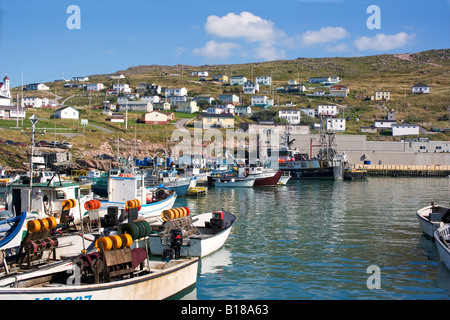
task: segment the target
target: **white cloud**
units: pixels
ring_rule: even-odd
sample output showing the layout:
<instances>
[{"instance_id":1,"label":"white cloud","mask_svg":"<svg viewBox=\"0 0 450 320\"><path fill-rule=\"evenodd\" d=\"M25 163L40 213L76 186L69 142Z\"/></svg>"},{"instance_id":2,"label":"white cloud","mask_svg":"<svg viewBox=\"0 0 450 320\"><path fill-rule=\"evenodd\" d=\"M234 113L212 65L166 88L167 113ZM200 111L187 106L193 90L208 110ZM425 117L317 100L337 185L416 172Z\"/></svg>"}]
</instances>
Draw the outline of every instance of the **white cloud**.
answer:
<instances>
[{"instance_id":1,"label":"white cloud","mask_svg":"<svg viewBox=\"0 0 450 320\"><path fill-rule=\"evenodd\" d=\"M388 51L394 49L403 47L415 40L416 36L415 34L409 34L404 32L400 32L400 33L393 35L378 34L374 37L370 37L364 36L359 38L354 41L354 45L361 51L368 50L384 51Z\"/></svg>"},{"instance_id":2,"label":"white cloud","mask_svg":"<svg viewBox=\"0 0 450 320\"><path fill-rule=\"evenodd\" d=\"M230 42L218 42L214 40L210 40L212 41L207 42L203 48L195 48L192 52L196 55L202 56L208 59L225 59L231 56L233 53L242 47L238 44Z\"/></svg>"},{"instance_id":3,"label":"white cloud","mask_svg":"<svg viewBox=\"0 0 450 320\"><path fill-rule=\"evenodd\" d=\"M317 31L308 31L304 33L300 36L302 46L309 46L314 45L320 43L333 43L337 42L342 39L349 36L349 33L342 27L324 27Z\"/></svg>"},{"instance_id":4,"label":"white cloud","mask_svg":"<svg viewBox=\"0 0 450 320\"><path fill-rule=\"evenodd\" d=\"M343 52L351 51L351 50L347 44L342 43L335 46L328 46L326 49L327 51L332 52L338 53Z\"/></svg>"},{"instance_id":5,"label":"white cloud","mask_svg":"<svg viewBox=\"0 0 450 320\"><path fill-rule=\"evenodd\" d=\"M267 44L271 44L280 39L286 37L286 34L281 30L275 27L273 22L269 20L266 20L249 12L244 11L240 14L236 14L231 12L224 16L220 17L213 15L209 16L205 25L205 29L208 33L221 38L242 38L249 42L263 42Z\"/></svg>"},{"instance_id":6,"label":"white cloud","mask_svg":"<svg viewBox=\"0 0 450 320\"><path fill-rule=\"evenodd\" d=\"M255 57L258 58L263 59L267 61L271 61L275 60L286 59L286 54L284 50L277 48L273 46L265 46L263 45L255 49Z\"/></svg>"}]
</instances>

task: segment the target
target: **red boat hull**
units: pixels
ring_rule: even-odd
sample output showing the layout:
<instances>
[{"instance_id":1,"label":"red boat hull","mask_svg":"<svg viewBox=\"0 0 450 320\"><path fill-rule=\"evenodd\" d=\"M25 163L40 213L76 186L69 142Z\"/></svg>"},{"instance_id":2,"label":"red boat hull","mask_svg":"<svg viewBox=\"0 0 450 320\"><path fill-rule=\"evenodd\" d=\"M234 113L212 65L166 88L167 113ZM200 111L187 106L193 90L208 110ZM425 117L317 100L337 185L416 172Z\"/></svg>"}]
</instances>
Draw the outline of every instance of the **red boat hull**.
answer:
<instances>
[{"instance_id":1,"label":"red boat hull","mask_svg":"<svg viewBox=\"0 0 450 320\"><path fill-rule=\"evenodd\" d=\"M276 186L282 174L282 172L280 169L276 174L271 177L261 178L259 178L255 179L254 187L255 186Z\"/></svg>"}]
</instances>

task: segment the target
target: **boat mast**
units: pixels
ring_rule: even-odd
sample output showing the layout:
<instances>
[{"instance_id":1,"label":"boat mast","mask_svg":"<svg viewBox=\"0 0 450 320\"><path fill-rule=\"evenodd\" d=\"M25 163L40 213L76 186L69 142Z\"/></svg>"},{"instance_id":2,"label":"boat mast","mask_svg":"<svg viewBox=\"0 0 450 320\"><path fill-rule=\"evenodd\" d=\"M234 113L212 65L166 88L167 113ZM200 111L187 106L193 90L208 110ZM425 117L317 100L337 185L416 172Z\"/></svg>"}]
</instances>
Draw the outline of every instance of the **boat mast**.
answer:
<instances>
[{"instance_id":1,"label":"boat mast","mask_svg":"<svg viewBox=\"0 0 450 320\"><path fill-rule=\"evenodd\" d=\"M28 211L31 211L32 202L32 198L33 168L33 158L34 154L35 136L35 125L38 121L39 120L35 114L34 114L28 119L31 121L32 125L32 133L31 146L30 167L30 171L29 192Z\"/></svg>"}]
</instances>

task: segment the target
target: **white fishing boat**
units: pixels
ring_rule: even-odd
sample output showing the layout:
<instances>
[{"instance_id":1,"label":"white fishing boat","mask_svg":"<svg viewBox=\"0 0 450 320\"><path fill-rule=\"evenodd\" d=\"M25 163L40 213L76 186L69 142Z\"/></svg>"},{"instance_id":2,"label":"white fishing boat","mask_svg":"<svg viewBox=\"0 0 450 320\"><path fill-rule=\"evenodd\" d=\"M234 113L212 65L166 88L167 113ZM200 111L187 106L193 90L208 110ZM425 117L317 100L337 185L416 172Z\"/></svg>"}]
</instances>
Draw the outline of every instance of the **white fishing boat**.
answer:
<instances>
[{"instance_id":1,"label":"white fishing boat","mask_svg":"<svg viewBox=\"0 0 450 320\"><path fill-rule=\"evenodd\" d=\"M189 212L188 208L175 208L170 210L171 212L163 212L165 222L161 225L152 225L153 232L149 238L150 250L153 255L164 255L165 251L169 250L174 250L173 254L184 257L188 256L203 257L208 255L216 251L222 247L226 241L236 220L236 216L230 212L224 211L218 211L191 216L189 215L174 219L169 219L170 215L174 216L176 209L180 212Z\"/></svg>"},{"instance_id":2,"label":"white fishing boat","mask_svg":"<svg viewBox=\"0 0 450 320\"><path fill-rule=\"evenodd\" d=\"M20 276L14 275L0 279L0 300L159 300L168 298L191 286L195 285L197 277L198 258L193 258L164 261L157 261L149 260L144 248L122 248L108 251L92 253L86 256L81 255L74 259L65 261L42 270L36 270L21 274Z\"/></svg>"},{"instance_id":3,"label":"white fishing boat","mask_svg":"<svg viewBox=\"0 0 450 320\"><path fill-rule=\"evenodd\" d=\"M220 177L222 178L214 179L213 184L216 187L253 187L255 183L255 178L253 177L240 178L232 177Z\"/></svg>"},{"instance_id":4,"label":"white fishing boat","mask_svg":"<svg viewBox=\"0 0 450 320\"><path fill-rule=\"evenodd\" d=\"M124 174L117 176L110 176L108 179L108 196L107 200L101 201L101 216L104 216L107 212L107 207L116 206L120 209L126 209L125 206L126 202L133 199L136 199L140 201L140 207L139 214L147 218L160 216L162 210L171 209L177 197L176 191L161 187L146 188L143 175L130 174L126 175Z\"/></svg>"},{"instance_id":5,"label":"white fishing boat","mask_svg":"<svg viewBox=\"0 0 450 320\"><path fill-rule=\"evenodd\" d=\"M278 185L286 185L287 183L291 178L292 177L290 171L283 171L283 173L280 178L278 182Z\"/></svg>"},{"instance_id":6,"label":"white fishing boat","mask_svg":"<svg viewBox=\"0 0 450 320\"><path fill-rule=\"evenodd\" d=\"M441 258L444 263L449 270L450 268L450 244L449 246L450 238L450 226L449 224L445 224L442 226L434 231L434 238Z\"/></svg>"},{"instance_id":7,"label":"white fishing boat","mask_svg":"<svg viewBox=\"0 0 450 320\"><path fill-rule=\"evenodd\" d=\"M3 209L2 213L2 217L6 217L0 221L0 249L3 250L19 247L21 243L23 238L27 231L27 215L25 211L20 216L14 216L12 212Z\"/></svg>"},{"instance_id":8,"label":"white fishing boat","mask_svg":"<svg viewBox=\"0 0 450 320\"><path fill-rule=\"evenodd\" d=\"M84 187L78 183L70 182L66 182L55 176L53 176L48 182L30 183L30 179L26 177L10 185L7 192L6 201L6 209L12 211L16 216L25 210L31 218L33 216L37 219L52 217L59 219L62 211L69 200L74 200L73 205L68 208L70 215L74 217L75 223L79 223L80 219L80 212L84 218L86 212L83 208L86 202L93 199L94 195L89 188Z\"/></svg>"},{"instance_id":9,"label":"white fishing boat","mask_svg":"<svg viewBox=\"0 0 450 320\"><path fill-rule=\"evenodd\" d=\"M431 238L435 237L434 236L434 232L444 224L450 222L450 207L442 206L431 203L431 205L424 207L420 209L416 212L418 219L420 225L424 234Z\"/></svg>"}]
</instances>

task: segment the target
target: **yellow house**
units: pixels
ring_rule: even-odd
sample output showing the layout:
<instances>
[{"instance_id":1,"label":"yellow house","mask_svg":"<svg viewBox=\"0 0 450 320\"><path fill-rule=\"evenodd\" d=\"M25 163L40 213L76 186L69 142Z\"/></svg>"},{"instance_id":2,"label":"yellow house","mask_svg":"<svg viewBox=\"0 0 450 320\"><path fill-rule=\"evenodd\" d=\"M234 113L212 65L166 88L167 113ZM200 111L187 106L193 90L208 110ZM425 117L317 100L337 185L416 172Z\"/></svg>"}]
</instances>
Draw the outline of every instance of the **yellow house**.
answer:
<instances>
[{"instance_id":1,"label":"yellow house","mask_svg":"<svg viewBox=\"0 0 450 320\"><path fill-rule=\"evenodd\" d=\"M201 120L203 129L220 128L234 128L234 118L233 114L224 113L220 114L201 113L199 116L199 120Z\"/></svg>"}]
</instances>

